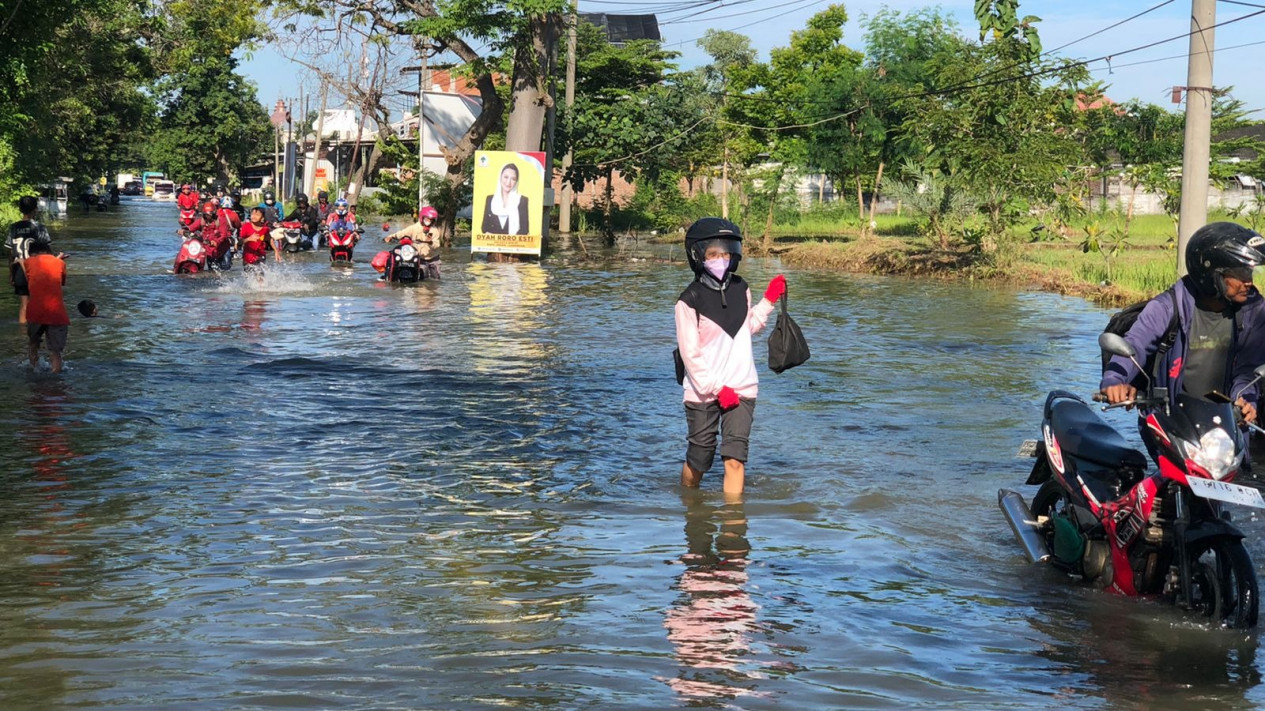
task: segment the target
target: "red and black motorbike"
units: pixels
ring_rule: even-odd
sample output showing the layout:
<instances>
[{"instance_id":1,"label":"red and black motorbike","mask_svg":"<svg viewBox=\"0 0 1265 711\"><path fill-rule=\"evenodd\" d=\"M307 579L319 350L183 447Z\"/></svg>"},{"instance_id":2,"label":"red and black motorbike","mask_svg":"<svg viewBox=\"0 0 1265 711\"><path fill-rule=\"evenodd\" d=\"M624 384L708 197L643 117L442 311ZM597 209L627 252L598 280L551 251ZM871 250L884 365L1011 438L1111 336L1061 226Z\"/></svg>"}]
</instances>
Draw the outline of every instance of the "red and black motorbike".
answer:
<instances>
[{"instance_id":1,"label":"red and black motorbike","mask_svg":"<svg viewBox=\"0 0 1265 711\"><path fill-rule=\"evenodd\" d=\"M1232 628L1254 628L1258 618L1258 584L1251 558L1224 502L1265 509L1260 490L1231 482L1244 467L1247 442L1236 421L1235 398L1211 392L1203 399L1182 393L1170 403L1166 389L1152 387L1149 381L1134 401L1105 407L1137 406L1146 414L1141 434L1158 467L1149 472L1147 456L1132 447L1081 398L1062 389L1050 392L1044 405L1041 440L1026 442L1020 453L1037 457L1026 484L1040 487L1028 507L1020 493L1005 488L997 492L1000 506L1030 561L1048 564L1120 595L1154 596L1177 605L1211 623ZM1098 340L1103 351L1136 359L1136 350L1117 334L1103 333ZM1247 388L1265 377L1263 365Z\"/></svg>"},{"instance_id":2,"label":"red and black motorbike","mask_svg":"<svg viewBox=\"0 0 1265 711\"><path fill-rule=\"evenodd\" d=\"M184 240L174 262L173 269L174 274L196 274L207 270L207 251L201 240L198 232L185 229L178 232Z\"/></svg>"},{"instance_id":3,"label":"red and black motorbike","mask_svg":"<svg viewBox=\"0 0 1265 711\"><path fill-rule=\"evenodd\" d=\"M389 282L400 283L415 283L425 280L431 276L431 272L410 238L402 237L398 245L388 251L382 278Z\"/></svg>"},{"instance_id":4,"label":"red and black motorbike","mask_svg":"<svg viewBox=\"0 0 1265 711\"><path fill-rule=\"evenodd\" d=\"M351 263L354 249L364 231L362 227L353 228L341 226L329 229L326 239L330 252L331 263Z\"/></svg>"},{"instance_id":5,"label":"red and black motorbike","mask_svg":"<svg viewBox=\"0 0 1265 711\"><path fill-rule=\"evenodd\" d=\"M195 206L187 209L181 208L178 222L181 229L190 229L194 221L198 219L198 214Z\"/></svg>"}]
</instances>

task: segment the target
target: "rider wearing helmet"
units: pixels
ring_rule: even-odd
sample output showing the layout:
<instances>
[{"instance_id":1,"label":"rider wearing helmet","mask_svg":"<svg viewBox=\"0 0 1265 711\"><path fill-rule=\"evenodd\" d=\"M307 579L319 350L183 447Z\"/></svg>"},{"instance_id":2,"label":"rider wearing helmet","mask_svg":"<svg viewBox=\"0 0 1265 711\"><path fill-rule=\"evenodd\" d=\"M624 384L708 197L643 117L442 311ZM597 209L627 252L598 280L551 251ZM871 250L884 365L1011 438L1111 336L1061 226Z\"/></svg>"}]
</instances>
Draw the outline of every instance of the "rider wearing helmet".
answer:
<instances>
[{"instance_id":1,"label":"rider wearing helmet","mask_svg":"<svg viewBox=\"0 0 1265 711\"><path fill-rule=\"evenodd\" d=\"M718 429L722 436L720 452L724 465L723 491L731 495L743 492L749 436L758 388L751 338L763 328L778 298L785 292L785 280L780 274L771 281L761 301L753 304L747 283L735 273L741 258L742 235L736 224L720 218L708 217L696 221L685 234L685 252L695 280L683 291L674 308L679 353L684 369L683 385L688 447L681 477L682 486L697 487L714 460Z\"/></svg>"},{"instance_id":2,"label":"rider wearing helmet","mask_svg":"<svg viewBox=\"0 0 1265 711\"><path fill-rule=\"evenodd\" d=\"M177 201L179 209L185 211L192 211L196 209L199 201L199 194L194 190L192 185L188 183L181 184L179 193L177 196Z\"/></svg>"},{"instance_id":3,"label":"rider wearing helmet","mask_svg":"<svg viewBox=\"0 0 1265 711\"><path fill-rule=\"evenodd\" d=\"M383 238L384 243L398 240L403 244L412 244L418 251L428 272L427 277L436 279L440 278L440 259L437 251L440 244L440 236L439 231L436 227L438 216L437 210L431 206L423 206L419 211L419 221Z\"/></svg>"},{"instance_id":4,"label":"rider wearing helmet","mask_svg":"<svg viewBox=\"0 0 1265 711\"><path fill-rule=\"evenodd\" d=\"M238 234L241 227L241 220L234 208L232 198L226 195L219 200L219 207L216 219L217 228L215 241L208 244L209 258L215 260L218 268L227 270L232 266L232 252L238 238Z\"/></svg>"},{"instance_id":5,"label":"rider wearing helmet","mask_svg":"<svg viewBox=\"0 0 1265 711\"><path fill-rule=\"evenodd\" d=\"M275 194L272 190L265 190L263 194L263 201L257 206L263 211L266 224L273 225L280 221L283 215L285 214L283 204L277 201Z\"/></svg>"},{"instance_id":6,"label":"rider wearing helmet","mask_svg":"<svg viewBox=\"0 0 1265 711\"><path fill-rule=\"evenodd\" d=\"M329 204L328 193L323 190L318 192L316 208L322 222L326 221L333 210L333 206Z\"/></svg>"},{"instance_id":7,"label":"rider wearing helmet","mask_svg":"<svg viewBox=\"0 0 1265 711\"><path fill-rule=\"evenodd\" d=\"M337 222L349 223L354 230L356 220L355 216L348 202L345 198L340 198L335 201L333 208L325 223L332 228Z\"/></svg>"},{"instance_id":8,"label":"rider wearing helmet","mask_svg":"<svg viewBox=\"0 0 1265 711\"><path fill-rule=\"evenodd\" d=\"M307 195L300 193L295 196L296 207L285 217L285 221L296 221L302 224L302 233L306 238L314 240L320 228L321 220L317 209L309 203Z\"/></svg>"},{"instance_id":9,"label":"rider wearing helmet","mask_svg":"<svg viewBox=\"0 0 1265 711\"><path fill-rule=\"evenodd\" d=\"M1265 238L1248 228L1229 222L1215 222L1198 229L1191 237L1185 252L1188 273L1170 288L1173 298L1162 295L1148 302L1124 337L1137 351L1140 363L1155 355L1167 333L1176 305L1178 325L1172 343L1159 367L1152 368L1156 387L1166 388L1171 402L1181 392L1202 398L1213 391L1236 396L1236 403L1248 421L1256 418L1257 389L1245 387L1254 379L1253 370L1265 361L1265 302L1254 286L1255 278L1265 278L1259 270L1265 263ZM1108 403L1132 402L1136 394L1140 370L1127 356L1112 356L1099 384Z\"/></svg>"}]
</instances>

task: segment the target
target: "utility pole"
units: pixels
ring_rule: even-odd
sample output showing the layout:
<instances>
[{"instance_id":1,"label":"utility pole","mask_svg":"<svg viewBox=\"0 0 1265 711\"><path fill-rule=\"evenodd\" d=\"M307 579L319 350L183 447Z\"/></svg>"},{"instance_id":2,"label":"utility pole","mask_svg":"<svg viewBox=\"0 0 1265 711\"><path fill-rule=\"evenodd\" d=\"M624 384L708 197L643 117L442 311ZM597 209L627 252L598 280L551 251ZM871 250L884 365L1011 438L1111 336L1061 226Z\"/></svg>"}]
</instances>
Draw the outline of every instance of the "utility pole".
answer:
<instances>
[{"instance_id":1,"label":"utility pole","mask_svg":"<svg viewBox=\"0 0 1265 711\"><path fill-rule=\"evenodd\" d=\"M1211 113L1213 98L1213 69L1214 33L1216 0L1192 0L1191 31L1189 41L1184 144L1182 165L1181 194L1178 236L1178 275L1186 275L1185 250L1192 234L1206 223L1209 177L1211 129Z\"/></svg>"},{"instance_id":2,"label":"utility pole","mask_svg":"<svg viewBox=\"0 0 1265 711\"><path fill-rule=\"evenodd\" d=\"M564 178L562 185L559 220L559 233L571 234L571 212L573 200L573 191L569 182L565 180L565 176L573 161L573 154L571 146L571 130L574 124L572 113L574 101L578 12L578 0L573 0L568 26L567 60L564 95L564 100L567 111L568 149L562 160L562 171Z\"/></svg>"},{"instance_id":3,"label":"utility pole","mask_svg":"<svg viewBox=\"0 0 1265 711\"><path fill-rule=\"evenodd\" d=\"M305 167L304 193L309 196L313 195L317 171L319 167L322 144L324 121L327 104L327 87L322 87L320 111L318 115L315 132L312 160L309 167Z\"/></svg>"},{"instance_id":4,"label":"utility pole","mask_svg":"<svg viewBox=\"0 0 1265 711\"><path fill-rule=\"evenodd\" d=\"M418 72L417 134L418 148L418 166L417 175L418 185L417 212L420 220L420 210L425 201L425 192L422 177L422 171L424 167L425 148L424 141L424 115L426 86L428 79L428 57L431 46L428 38L423 37L418 48L421 55L421 65L401 68L401 73Z\"/></svg>"}]
</instances>

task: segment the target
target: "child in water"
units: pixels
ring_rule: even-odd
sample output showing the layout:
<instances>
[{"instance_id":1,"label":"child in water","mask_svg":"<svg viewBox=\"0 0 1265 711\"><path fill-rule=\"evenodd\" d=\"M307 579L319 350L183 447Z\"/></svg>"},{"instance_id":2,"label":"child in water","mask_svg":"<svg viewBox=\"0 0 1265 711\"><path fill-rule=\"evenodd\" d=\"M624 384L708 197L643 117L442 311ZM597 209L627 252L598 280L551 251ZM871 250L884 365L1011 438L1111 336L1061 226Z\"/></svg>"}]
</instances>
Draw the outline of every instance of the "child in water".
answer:
<instances>
[{"instance_id":1,"label":"child in water","mask_svg":"<svg viewBox=\"0 0 1265 711\"><path fill-rule=\"evenodd\" d=\"M720 451L724 467L723 491L731 496L743 493L749 437L759 383L753 358L752 335L760 332L786 288L784 276L778 275L769 284L761 301L753 305L747 283L735 273L741 258L741 232L735 224L721 218L709 217L696 221L685 234L685 250L696 279L683 291L674 309L678 347L685 371L683 384L688 446L681 478L682 486L697 487L714 460L718 428L721 435Z\"/></svg>"},{"instance_id":2,"label":"child in water","mask_svg":"<svg viewBox=\"0 0 1265 711\"><path fill-rule=\"evenodd\" d=\"M264 220L264 212L260 207L251 208L249 221L241 226L239 236L241 243L243 265L256 269L255 265L261 265L266 260L268 244L269 230ZM281 261L279 246L274 240L272 244L278 260Z\"/></svg>"}]
</instances>

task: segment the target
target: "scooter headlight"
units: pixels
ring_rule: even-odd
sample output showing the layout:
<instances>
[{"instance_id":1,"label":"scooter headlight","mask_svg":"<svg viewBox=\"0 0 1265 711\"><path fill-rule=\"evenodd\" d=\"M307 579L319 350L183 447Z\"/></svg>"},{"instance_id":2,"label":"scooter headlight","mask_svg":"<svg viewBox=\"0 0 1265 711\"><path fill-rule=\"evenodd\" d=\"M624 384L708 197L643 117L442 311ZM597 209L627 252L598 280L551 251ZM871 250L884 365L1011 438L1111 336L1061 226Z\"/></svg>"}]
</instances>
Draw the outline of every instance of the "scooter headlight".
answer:
<instances>
[{"instance_id":1,"label":"scooter headlight","mask_svg":"<svg viewBox=\"0 0 1265 711\"><path fill-rule=\"evenodd\" d=\"M1226 431L1220 428L1214 428L1205 433L1199 440L1199 446L1191 458L1193 462L1204 469L1215 479L1220 480L1238 468L1242 458L1242 452L1236 452L1234 443Z\"/></svg>"},{"instance_id":2,"label":"scooter headlight","mask_svg":"<svg viewBox=\"0 0 1265 711\"><path fill-rule=\"evenodd\" d=\"M400 248L400 257L405 261L413 261L417 255L416 249L410 245L405 245Z\"/></svg>"},{"instance_id":3,"label":"scooter headlight","mask_svg":"<svg viewBox=\"0 0 1265 711\"><path fill-rule=\"evenodd\" d=\"M195 241L191 241L187 248L189 254L195 257L199 255L203 250L202 246L199 242Z\"/></svg>"}]
</instances>

